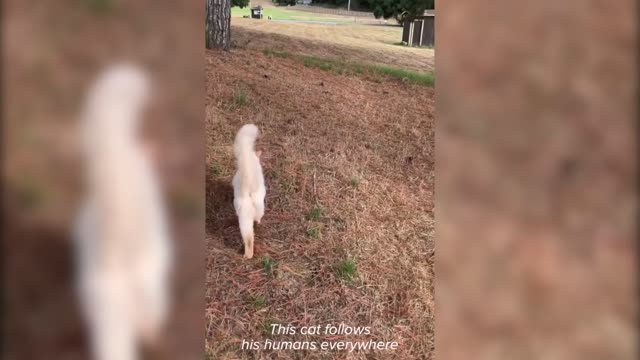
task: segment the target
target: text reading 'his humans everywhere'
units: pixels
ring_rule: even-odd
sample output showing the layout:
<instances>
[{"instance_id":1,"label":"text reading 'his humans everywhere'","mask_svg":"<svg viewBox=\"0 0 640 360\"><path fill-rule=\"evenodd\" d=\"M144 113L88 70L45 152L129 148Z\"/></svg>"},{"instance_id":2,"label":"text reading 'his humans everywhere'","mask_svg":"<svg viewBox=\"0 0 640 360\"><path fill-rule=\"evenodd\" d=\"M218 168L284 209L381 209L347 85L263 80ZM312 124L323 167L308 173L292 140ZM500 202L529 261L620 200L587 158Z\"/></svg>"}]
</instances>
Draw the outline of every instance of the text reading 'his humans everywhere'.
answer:
<instances>
[{"instance_id":1,"label":"text reading 'his humans everywhere'","mask_svg":"<svg viewBox=\"0 0 640 360\"><path fill-rule=\"evenodd\" d=\"M399 347L397 342L373 341L374 340L352 341L335 340L327 341L323 340L315 341L286 341L266 339L262 341L246 340L242 340L242 350L275 350L279 351L286 350L309 350L332 351L346 351L350 352L359 351L370 351L395 350ZM370 327L354 327L343 324L335 325L330 324L309 326L297 328L291 325L271 324L270 329L271 335L325 335L334 336L338 335L351 336L366 336L371 335L371 331Z\"/></svg>"}]
</instances>

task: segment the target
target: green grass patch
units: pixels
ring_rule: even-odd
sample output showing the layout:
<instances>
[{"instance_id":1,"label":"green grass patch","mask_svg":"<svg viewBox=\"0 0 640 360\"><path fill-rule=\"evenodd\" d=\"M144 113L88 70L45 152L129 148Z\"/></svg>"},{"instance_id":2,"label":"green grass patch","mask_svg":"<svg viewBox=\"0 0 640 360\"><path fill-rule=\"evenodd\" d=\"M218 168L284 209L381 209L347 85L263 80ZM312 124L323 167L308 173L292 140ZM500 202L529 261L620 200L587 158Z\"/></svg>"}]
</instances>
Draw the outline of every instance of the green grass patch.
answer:
<instances>
[{"instance_id":1,"label":"green grass patch","mask_svg":"<svg viewBox=\"0 0 640 360\"><path fill-rule=\"evenodd\" d=\"M317 206L312 209L311 209L307 215L307 217L309 220L318 221L324 216L324 210L322 207L318 206Z\"/></svg>"},{"instance_id":2,"label":"green grass patch","mask_svg":"<svg viewBox=\"0 0 640 360\"><path fill-rule=\"evenodd\" d=\"M281 323L277 320L273 319L267 319L262 323L261 328L261 329L264 334L264 335L271 336L272 334L272 325L276 324L280 324Z\"/></svg>"},{"instance_id":3,"label":"green grass patch","mask_svg":"<svg viewBox=\"0 0 640 360\"><path fill-rule=\"evenodd\" d=\"M245 92L242 90L238 90L233 96L233 101L235 105L239 106L243 106L247 104L248 102L247 96Z\"/></svg>"},{"instance_id":4,"label":"green grass patch","mask_svg":"<svg viewBox=\"0 0 640 360\"><path fill-rule=\"evenodd\" d=\"M267 302L265 296L261 295L258 295L251 297L251 299L250 299L253 306L257 309L261 309L265 307Z\"/></svg>"},{"instance_id":5,"label":"green grass patch","mask_svg":"<svg viewBox=\"0 0 640 360\"><path fill-rule=\"evenodd\" d=\"M270 57L288 58L292 58L293 56L292 54L285 51L282 51L270 48L267 48L263 50L264 54Z\"/></svg>"},{"instance_id":6,"label":"green grass patch","mask_svg":"<svg viewBox=\"0 0 640 360\"><path fill-rule=\"evenodd\" d=\"M356 265L355 261L351 258L347 258L339 262L336 266L336 273L342 278L346 280L353 280L356 275Z\"/></svg>"},{"instance_id":7,"label":"green grass patch","mask_svg":"<svg viewBox=\"0 0 640 360\"><path fill-rule=\"evenodd\" d=\"M263 19L252 19L255 21L268 21L269 15L274 20L288 20L311 21L349 22L350 23L354 21L351 19L340 17L332 17L325 14L314 13L301 11L297 11L288 7L267 7L263 9ZM237 17L250 16L250 11L249 7L242 8L236 7L231 7L231 17Z\"/></svg>"},{"instance_id":8,"label":"green grass patch","mask_svg":"<svg viewBox=\"0 0 640 360\"><path fill-rule=\"evenodd\" d=\"M222 168L217 164L213 164L210 168L210 172L212 176L217 177L221 175L222 173Z\"/></svg>"},{"instance_id":9,"label":"green grass patch","mask_svg":"<svg viewBox=\"0 0 640 360\"><path fill-rule=\"evenodd\" d=\"M327 71L335 70L338 68L337 63L333 61L329 61L314 57L308 56L303 58L303 62L304 66L309 67L313 67L321 69Z\"/></svg>"},{"instance_id":10,"label":"green grass patch","mask_svg":"<svg viewBox=\"0 0 640 360\"><path fill-rule=\"evenodd\" d=\"M307 231L307 235L312 238L314 239L318 239L320 235L320 230L318 226L316 225L312 225Z\"/></svg>"},{"instance_id":11,"label":"green grass patch","mask_svg":"<svg viewBox=\"0 0 640 360\"><path fill-rule=\"evenodd\" d=\"M354 176L350 178L349 183L352 188L356 189L358 188L360 184L360 180L359 178Z\"/></svg>"},{"instance_id":12,"label":"green grass patch","mask_svg":"<svg viewBox=\"0 0 640 360\"><path fill-rule=\"evenodd\" d=\"M326 59L314 56L289 54L289 52L268 48L263 50L263 53L268 56L283 58L294 59L302 62L304 66L332 72L339 74L356 75L368 75L371 81L381 82L381 78L391 78L400 80L404 82L425 86L433 86L435 83L435 74L432 72L419 72L406 69L383 65L369 64L365 64L332 59Z\"/></svg>"},{"instance_id":13,"label":"green grass patch","mask_svg":"<svg viewBox=\"0 0 640 360\"><path fill-rule=\"evenodd\" d=\"M313 56L303 56L303 63L306 67L317 68L327 71L334 70L345 67L346 63L338 60L325 59Z\"/></svg>"},{"instance_id":14,"label":"green grass patch","mask_svg":"<svg viewBox=\"0 0 640 360\"><path fill-rule=\"evenodd\" d=\"M272 273L276 265L276 261L275 260L268 257L262 257L260 261L260 265L267 274L268 274Z\"/></svg>"},{"instance_id":15,"label":"green grass patch","mask_svg":"<svg viewBox=\"0 0 640 360\"><path fill-rule=\"evenodd\" d=\"M420 85L429 86L433 86L435 83L435 75L432 73L422 73L400 68L396 68L388 66L376 65L369 65L371 71L380 75L386 76L403 80L412 83Z\"/></svg>"}]
</instances>

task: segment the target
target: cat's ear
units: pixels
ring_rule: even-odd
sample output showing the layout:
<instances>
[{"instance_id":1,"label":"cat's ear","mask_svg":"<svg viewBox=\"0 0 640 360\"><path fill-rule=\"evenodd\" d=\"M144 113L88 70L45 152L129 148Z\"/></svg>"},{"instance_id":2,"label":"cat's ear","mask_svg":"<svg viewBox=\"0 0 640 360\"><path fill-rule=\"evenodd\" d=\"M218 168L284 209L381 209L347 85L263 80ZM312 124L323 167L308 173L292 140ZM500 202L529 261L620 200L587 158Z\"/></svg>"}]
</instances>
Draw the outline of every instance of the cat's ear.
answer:
<instances>
[{"instance_id":1,"label":"cat's ear","mask_svg":"<svg viewBox=\"0 0 640 360\"><path fill-rule=\"evenodd\" d=\"M262 153L262 151L258 150L259 151L255 151L256 156L259 158L261 157Z\"/></svg>"}]
</instances>

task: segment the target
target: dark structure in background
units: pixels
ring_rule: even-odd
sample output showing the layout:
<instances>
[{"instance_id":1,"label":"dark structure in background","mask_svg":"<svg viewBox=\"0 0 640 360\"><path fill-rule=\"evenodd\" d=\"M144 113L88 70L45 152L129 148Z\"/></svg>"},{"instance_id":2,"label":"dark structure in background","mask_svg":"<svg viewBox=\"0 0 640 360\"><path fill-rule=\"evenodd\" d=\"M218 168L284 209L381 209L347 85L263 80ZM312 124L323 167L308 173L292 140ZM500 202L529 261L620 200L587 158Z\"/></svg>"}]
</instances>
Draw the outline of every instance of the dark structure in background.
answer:
<instances>
[{"instance_id":1,"label":"dark structure in background","mask_svg":"<svg viewBox=\"0 0 640 360\"><path fill-rule=\"evenodd\" d=\"M435 28L435 15L432 13L425 13L422 15L417 17L412 21L405 21L404 24L402 37L402 41L411 46L429 46L433 47L435 44L435 36L434 32Z\"/></svg>"},{"instance_id":2,"label":"dark structure in background","mask_svg":"<svg viewBox=\"0 0 640 360\"><path fill-rule=\"evenodd\" d=\"M251 8L251 18L254 19L262 19L263 17L263 7L260 5Z\"/></svg>"}]
</instances>

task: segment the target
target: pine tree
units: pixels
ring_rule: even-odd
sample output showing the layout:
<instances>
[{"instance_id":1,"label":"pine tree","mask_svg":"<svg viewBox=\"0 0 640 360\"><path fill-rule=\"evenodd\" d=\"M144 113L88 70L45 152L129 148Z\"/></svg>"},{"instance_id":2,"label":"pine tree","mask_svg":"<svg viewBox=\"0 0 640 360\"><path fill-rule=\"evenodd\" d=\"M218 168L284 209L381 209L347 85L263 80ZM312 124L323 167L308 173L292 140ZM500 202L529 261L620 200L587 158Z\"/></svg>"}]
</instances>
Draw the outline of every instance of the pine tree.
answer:
<instances>
[{"instance_id":1,"label":"pine tree","mask_svg":"<svg viewBox=\"0 0 640 360\"><path fill-rule=\"evenodd\" d=\"M388 19L392 17L396 19L401 24L403 24L405 20L411 20L417 16L423 14L426 9L435 9L435 0L368 0L367 2L373 13L376 18L381 18Z\"/></svg>"}]
</instances>

